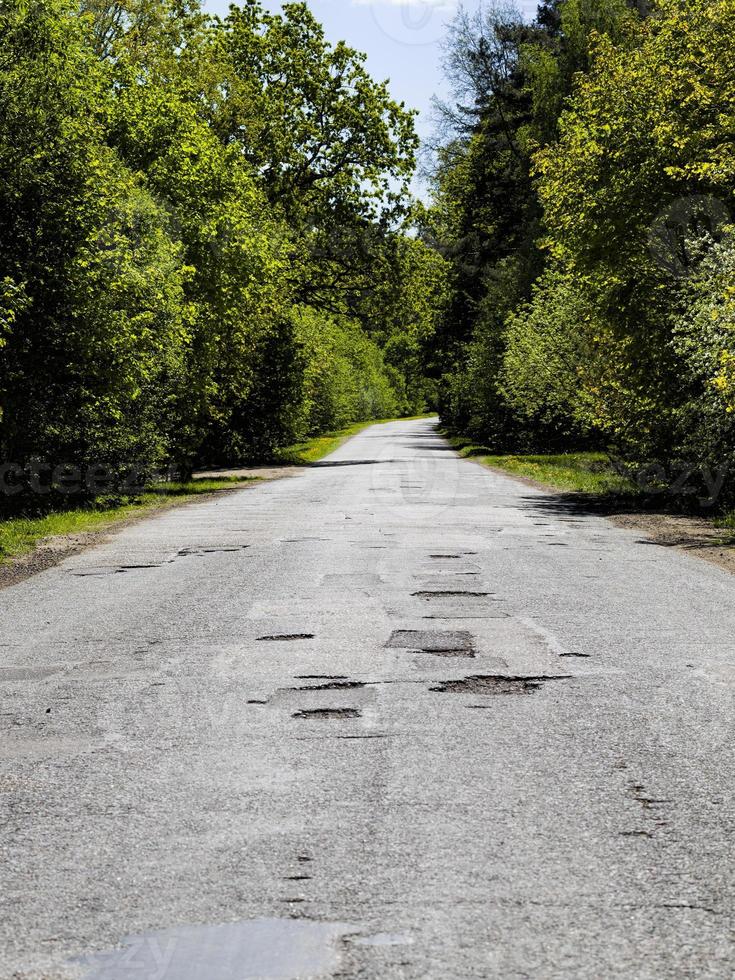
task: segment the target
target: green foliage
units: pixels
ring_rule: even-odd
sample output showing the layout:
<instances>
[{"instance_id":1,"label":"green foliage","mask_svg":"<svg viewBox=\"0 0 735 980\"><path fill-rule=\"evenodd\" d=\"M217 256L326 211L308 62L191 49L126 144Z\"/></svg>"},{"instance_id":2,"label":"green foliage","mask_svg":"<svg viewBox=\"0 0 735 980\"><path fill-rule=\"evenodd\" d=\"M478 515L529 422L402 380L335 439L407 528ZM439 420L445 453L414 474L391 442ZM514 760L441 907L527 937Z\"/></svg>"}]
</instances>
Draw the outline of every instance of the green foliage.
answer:
<instances>
[{"instance_id":1,"label":"green foliage","mask_svg":"<svg viewBox=\"0 0 735 980\"><path fill-rule=\"evenodd\" d=\"M412 114L391 100L386 86L370 79L360 55L342 43L332 47L304 4L287 4L279 16L248 0L223 22L205 16L195 0L60 0L9 0L0 13L0 203L5 223L0 248L0 441L5 458L105 464L120 477L132 467L150 471L171 461L187 472L197 460L228 461L267 457L302 434L423 405L422 345L434 330L440 259L409 236L407 187L416 148Z\"/></svg>"},{"instance_id":2,"label":"green foliage","mask_svg":"<svg viewBox=\"0 0 735 980\"><path fill-rule=\"evenodd\" d=\"M345 428L350 422L395 416L405 405L400 405L394 382L377 345L366 336L355 322L326 316L308 308L299 310L297 332L305 356L303 435L315 435L321 432Z\"/></svg>"},{"instance_id":3,"label":"green foliage","mask_svg":"<svg viewBox=\"0 0 735 980\"><path fill-rule=\"evenodd\" d=\"M679 394L674 410L675 438L673 448L677 456L716 468L735 465L735 239L730 234L711 248L694 274L683 283L678 311L673 315L671 343L677 363L680 383Z\"/></svg>"},{"instance_id":4,"label":"green foliage","mask_svg":"<svg viewBox=\"0 0 735 980\"><path fill-rule=\"evenodd\" d=\"M589 408L585 396L583 371L590 368L594 360L594 323L590 322L590 309L582 282L552 267L536 282L530 302L521 306L508 316L501 376L501 389L506 402L527 420L527 424L548 436L553 433L572 442L579 441L587 428Z\"/></svg>"},{"instance_id":5,"label":"green foliage","mask_svg":"<svg viewBox=\"0 0 735 980\"><path fill-rule=\"evenodd\" d=\"M83 26L64 7L50 3L6 4L0 20L0 206L5 222L0 248L0 266L4 279L3 300L4 346L0 363L1 442L5 457L25 461L33 455L73 460L92 459L114 466L143 459L149 467L159 464L166 452L166 433L158 423L180 374L182 349L187 330L181 307L182 277L177 244L169 237L167 216L105 143L100 110L105 101L103 72L86 48Z\"/></svg>"},{"instance_id":6,"label":"green foliage","mask_svg":"<svg viewBox=\"0 0 735 980\"><path fill-rule=\"evenodd\" d=\"M326 41L323 30L305 3L286 3L281 14L268 13L258 0L247 0L241 8L233 7L222 25L219 40L227 98L212 103L212 127L223 143L236 145L261 178L268 199L298 233L298 256L292 279L300 301L335 312L349 312L351 303L373 282L373 264L386 237L406 212L408 182L414 167L417 144L412 113L391 99L386 83L376 83L365 70L365 56L341 42L333 46Z\"/></svg>"},{"instance_id":7,"label":"green foliage","mask_svg":"<svg viewBox=\"0 0 735 980\"><path fill-rule=\"evenodd\" d=\"M231 93L215 116L215 127L223 138L237 140L249 161L264 177L270 200L281 202L290 217L355 214L373 215L395 201L387 196L392 181L409 178L417 145L410 113L391 100L386 84L373 82L364 67L365 57L341 42L332 47L305 3L286 3L281 14L268 13L257 0L247 0L241 8L233 7L223 26L223 43L227 57L226 80Z\"/></svg>"},{"instance_id":8,"label":"green foliage","mask_svg":"<svg viewBox=\"0 0 735 980\"><path fill-rule=\"evenodd\" d=\"M598 40L592 70L581 81L570 107L561 120L559 142L539 155L540 188L551 253L575 275L583 275L590 285L589 300L594 314L604 325L601 334L605 371L591 392L595 401L594 422L626 452L641 457L663 457L677 442L675 414L679 400L683 367L671 338L671 324L678 297L677 276L691 274L689 254L680 248L687 236L699 234L696 211L714 199L727 217L734 171L730 135L733 94L727 80L735 63L735 47L727 27L733 9L729 0L716 3L661 1L656 16L642 23L635 37L616 47L608 38ZM661 254L661 242L672 254ZM660 235L671 221L670 234Z\"/></svg>"},{"instance_id":9,"label":"green foliage","mask_svg":"<svg viewBox=\"0 0 735 980\"><path fill-rule=\"evenodd\" d=\"M469 31L466 16L453 35L453 65L469 65L475 99L470 120L459 106L454 115L463 122L441 148L432 226L452 265L449 311L437 333L445 367L441 411L449 426L500 448L597 440L631 460L711 466L732 465L735 365L731 284L734 271L732 225L735 185L733 0L659 0L652 4L614 0L546 0L534 25L521 28L506 11L491 11Z\"/></svg>"}]
</instances>

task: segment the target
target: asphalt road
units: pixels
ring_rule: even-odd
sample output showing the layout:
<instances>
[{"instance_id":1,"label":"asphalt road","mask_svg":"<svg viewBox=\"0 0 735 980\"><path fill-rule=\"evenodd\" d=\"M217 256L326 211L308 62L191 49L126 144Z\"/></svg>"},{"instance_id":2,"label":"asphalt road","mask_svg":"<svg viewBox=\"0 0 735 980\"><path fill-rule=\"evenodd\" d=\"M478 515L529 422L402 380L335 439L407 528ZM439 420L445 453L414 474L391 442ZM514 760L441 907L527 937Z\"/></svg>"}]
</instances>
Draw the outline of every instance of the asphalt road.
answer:
<instances>
[{"instance_id":1,"label":"asphalt road","mask_svg":"<svg viewBox=\"0 0 735 980\"><path fill-rule=\"evenodd\" d=\"M733 905L735 578L572 508L560 500L456 458L425 420L370 428L303 475L186 506L128 528L105 543L0 594L0 733L0 976L5 980L246 980L250 978L670 978L734 976Z\"/></svg>"}]
</instances>

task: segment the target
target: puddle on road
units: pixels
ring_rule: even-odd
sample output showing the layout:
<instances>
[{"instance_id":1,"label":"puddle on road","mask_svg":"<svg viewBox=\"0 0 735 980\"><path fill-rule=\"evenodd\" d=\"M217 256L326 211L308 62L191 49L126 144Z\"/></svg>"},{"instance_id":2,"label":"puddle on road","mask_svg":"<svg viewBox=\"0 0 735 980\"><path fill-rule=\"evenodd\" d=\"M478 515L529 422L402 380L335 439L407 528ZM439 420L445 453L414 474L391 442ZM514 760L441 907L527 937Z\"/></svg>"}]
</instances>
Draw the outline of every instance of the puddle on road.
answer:
<instances>
[{"instance_id":1,"label":"puddle on road","mask_svg":"<svg viewBox=\"0 0 735 980\"><path fill-rule=\"evenodd\" d=\"M340 968L339 941L346 935L358 931L353 925L337 922L322 922L303 919L267 919L263 918L216 925L186 926L125 938L120 949L93 954L76 961L89 970L83 974L83 980L131 980L136 977L147 980L260 980L291 980L333 974Z\"/></svg>"}]
</instances>

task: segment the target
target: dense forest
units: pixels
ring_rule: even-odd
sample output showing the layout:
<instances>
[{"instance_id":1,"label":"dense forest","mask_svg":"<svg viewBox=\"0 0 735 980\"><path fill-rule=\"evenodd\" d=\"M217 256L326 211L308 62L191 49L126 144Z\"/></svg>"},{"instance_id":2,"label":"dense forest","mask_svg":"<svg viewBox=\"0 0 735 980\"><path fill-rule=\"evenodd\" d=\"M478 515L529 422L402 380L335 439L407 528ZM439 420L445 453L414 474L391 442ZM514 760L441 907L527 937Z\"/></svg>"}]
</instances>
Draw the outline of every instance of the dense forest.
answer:
<instances>
[{"instance_id":1,"label":"dense forest","mask_svg":"<svg viewBox=\"0 0 735 980\"><path fill-rule=\"evenodd\" d=\"M735 242L732 225L735 155L735 0L543 0L532 23L504 2L459 11L445 42L445 70L454 95L437 106L437 139L422 152L430 195L418 202L408 192L419 152L413 114L367 73L364 57L344 44L331 45L305 3L286 4L279 15L247 0L222 19L206 16L197 0L7 0L0 13L0 443L4 460L103 465L113 474L270 458L280 446L357 421L439 409L445 426L503 453L591 447L610 449L623 459L668 467L675 459L717 469L735 462Z\"/></svg>"},{"instance_id":2,"label":"dense forest","mask_svg":"<svg viewBox=\"0 0 735 980\"><path fill-rule=\"evenodd\" d=\"M408 187L417 149L413 115L367 74L362 56L343 44L330 45L305 4L288 4L278 16L247 0L223 20L206 16L195 0L69 0L7 0L0 13L0 416L0 440L5 461L100 466L121 477L133 467L144 474L170 464L185 472L198 463L267 458L280 445L351 422L422 410L434 396L421 365L423 344L441 307L443 259L416 235Z\"/></svg>"},{"instance_id":3,"label":"dense forest","mask_svg":"<svg viewBox=\"0 0 735 980\"><path fill-rule=\"evenodd\" d=\"M735 4L732 0L545 0L533 23L525 23L511 6L488 6L476 14L460 11L446 42L446 69L455 97L438 107L438 135L430 161L434 202L424 218L424 235L449 262L449 295L427 360L440 383L441 412L448 426L498 451L544 451L590 446L611 450L632 465L647 464L663 474L675 463L721 470L735 462L735 242L732 225L735 181Z\"/></svg>"}]
</instances>

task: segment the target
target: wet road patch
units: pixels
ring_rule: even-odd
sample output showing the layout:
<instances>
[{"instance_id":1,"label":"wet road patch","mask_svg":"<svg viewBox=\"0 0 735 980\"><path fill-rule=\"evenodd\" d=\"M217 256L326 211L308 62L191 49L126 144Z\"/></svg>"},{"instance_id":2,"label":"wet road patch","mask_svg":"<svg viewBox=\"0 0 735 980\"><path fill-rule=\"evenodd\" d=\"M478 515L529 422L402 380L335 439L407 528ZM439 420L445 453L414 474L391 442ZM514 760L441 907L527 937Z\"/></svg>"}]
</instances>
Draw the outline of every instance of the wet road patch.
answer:
<instances>
[{"instance_id":1,"label":"wet road patch","mask_svg":"<svg viewBox=\"0 0 735 980\"><path fill-rule=\"evenodd\" d=\"M268 919L263 918L215 925L184 926L125 938L120 948L79 958L75 962L86 968L82 980L130 980L135 977L163 980L294 980L316 976L333 975L340 967L340 940L358 930L349 924L314 921L302 918Z\"/></svg>"}]
</instances>

